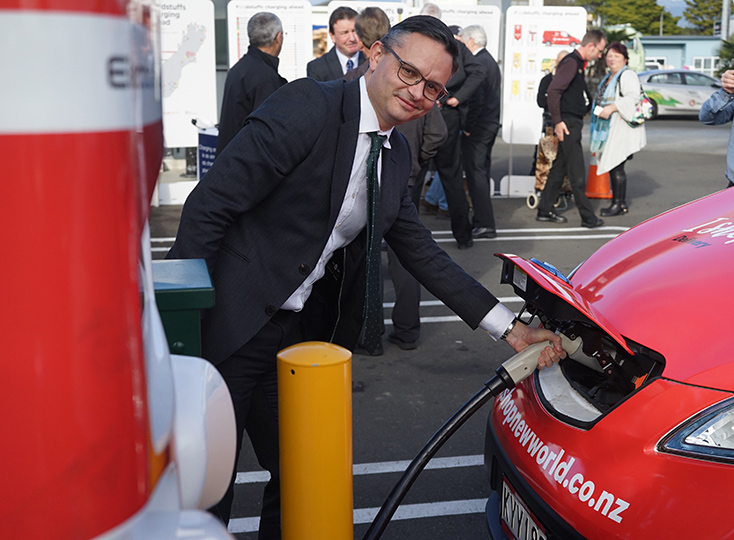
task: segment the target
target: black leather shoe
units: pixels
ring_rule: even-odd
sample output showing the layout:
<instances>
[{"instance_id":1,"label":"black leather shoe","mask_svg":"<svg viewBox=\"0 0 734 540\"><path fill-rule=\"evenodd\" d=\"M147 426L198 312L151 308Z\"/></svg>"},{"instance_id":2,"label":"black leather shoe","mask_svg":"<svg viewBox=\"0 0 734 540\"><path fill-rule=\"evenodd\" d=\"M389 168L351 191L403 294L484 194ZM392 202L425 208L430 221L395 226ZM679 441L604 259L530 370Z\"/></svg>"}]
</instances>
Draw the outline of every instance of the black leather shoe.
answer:
<instances>
[{"instance_id":1,"label":"black leather shoe","mask_svg":"<svg viewBox=\"0 0 734 540\"><path fill-rule=\"evenodd\" d=\"M475 227L472 231L472 238L496 238L497 234L495 229L491 229L487 227Z\"/></svg>"},{"instance_id":2,"label":"black leather shoe","mask_svg":"<svg viewBox=\"0 0 734 540\"><path fill-rule=\"evenodd\" d=\"M388 335L387 340L391 343L395 344L402 350L412 350L416 349L417 345L416 341L410 342L406 342L401 340L392 333Z\"/></svg>"},{"instance_id":3,"label":"black leather shoe","mask_svg":"<svg viewBox=\"0 0 734 540\"><path fill-rule=\"evenodd\" d=\"M381 341L373 353L368 352L361 344L358 344L354 351L354 354L364 356L380 356L384 354L384 350Z\"/></svg>"},{"instance_id":4,"label":"black leather shoe","mask_svg":"<svg viewBox=\"0 0 734 540\"><path fill-rule=\"evenodd\" d=\"M588 228L596 228L601 227L604 223L605 222L601 219L596 217L595 216L593 221L582 221L581 226Z\"/></svg>"},{"instance_id":5,"label":"black leather shoe","mask_svg":"<svg viewBox=\"0 0 734 540\"><path fill-rule=\"evenodd\" d=\"M628 213L628 209L627 205L623 202L614 202L610 207L602 209L600 213L601 216L610 217Z\"/></svg>"},{"instance_id":6,"label":"black leather shoe","mask_svg":"<svg viewBox=\"0 0 734 540\"><path fill-rule=\"evenodd\" d=\"M536 217L536 221L545 222L561 223L565 223L569 220L565 216L561 216L552 211L547 213L538 213Z\"/></svg>"},{"instance_id":7,"label":"black leather shoe","mask_svg":"<svg viewBox=\"0 0 734 540\"><path fill-rule=\"evenodd\" d=\"M474 240L470 239L467 242L463 243L459 242L458 244L458 248L459 250L463 250L471 248L473 245L473 241Z\"/></svg>"}]
</instances>

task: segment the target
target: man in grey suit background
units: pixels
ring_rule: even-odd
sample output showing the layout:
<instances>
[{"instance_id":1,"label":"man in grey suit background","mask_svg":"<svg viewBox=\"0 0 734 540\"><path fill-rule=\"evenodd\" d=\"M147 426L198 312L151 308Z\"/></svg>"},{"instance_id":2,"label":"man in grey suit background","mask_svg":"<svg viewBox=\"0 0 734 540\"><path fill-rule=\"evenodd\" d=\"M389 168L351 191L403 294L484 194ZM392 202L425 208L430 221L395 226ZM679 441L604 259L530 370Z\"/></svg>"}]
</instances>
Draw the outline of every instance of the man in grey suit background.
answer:
<instances>
[{"instance_id":1,"label":"man in grey suit background","mask_svg":"<svg viewBox=\"0 0 734 540\"><path fill-rule=\"evenodd\" d=\"M485 68L484 82L476 89L470 100L469 111L463 129L461 144L462 160L473 208L472 231L472 238L495 238L497 234L491 198L490 174L492 149L500 126L501 72L495 60L486 48L487 38L484 28L478 25L471 25L462 29L459 38L474 56Z\"/></svg>"},{"instance_id":2,"label":"man in grey suit background","mask_svg":"<svg viewBox=\"0 0 734 540\"><path fill-rule=\"evenodd\" d=\"M355 30L355 20L357 13L354 9L347 7L339 7L331 13L329 20L329 34L335 45L327 53L307 63L307 76L319 81L327 81L339 79L345 74L360 65L366 59L359 51L359 44Z\"/></svg>"},{"instance_id":3,"label":"man in grey suit background","mask_svg":"<svg viewBox=\"0 0 734 540\"><path fill-rule=\"evenodd\" d=\"M272 474L265 489L260 524L260 539L280 538L276 353L289 345L311 340L332 342L353 350L362 332L367 281L367 159L372 147L381 152L377 164L380 218L375 224L376 234L383 236L403 264L422 284L473 328L480 327L518 351L537 341L552 340L539 359L539 366L551 365L565 355L557 335L516 322L513 313L448 257L419 219L407 187L411 166L409 146L393 126L421 117L445 94L445 86L457 64L457 43L444 23L432 17L419 16L406 19L372 45L369 72L355 81L318 82L304 77L279 89L256 110L192 192L184 205L177 238L167 257L206 259L216 293L215 307L206 312L202 321L202 354L222 372L233 399L238 431L238 455L246 429L260 464ZM232 487L213 511L227 523L233 495Z\"/></svg>"}]
</instances>

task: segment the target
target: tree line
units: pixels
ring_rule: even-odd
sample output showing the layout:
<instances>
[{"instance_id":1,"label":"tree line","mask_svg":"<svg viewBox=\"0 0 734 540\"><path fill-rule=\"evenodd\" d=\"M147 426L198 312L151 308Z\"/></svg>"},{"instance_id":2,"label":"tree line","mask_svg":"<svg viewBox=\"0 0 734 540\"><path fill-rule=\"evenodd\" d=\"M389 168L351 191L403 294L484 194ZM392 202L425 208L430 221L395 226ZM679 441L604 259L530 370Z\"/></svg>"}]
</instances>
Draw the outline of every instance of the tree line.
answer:
<instances>
[{"instance_id":1,"label":"tree line","mask_svg":"<svg viewBox=\"0 0 734 540\"><path fill-rule=\"evenodd\" d=\"M544 5L558 5L565 6L574 5L584 7L594 20L597 26L601 27L628 23L644 35L659 35L662 16L662 35L713 35L714 22L720 20L722 8L722 0L685 0L686 7L683 14L683 26L679 26L681 16L673 16L669 11L654 0L546 0ZM730 13L734 14L734 10L730 9Z\"/></svg>"}]
</instances>

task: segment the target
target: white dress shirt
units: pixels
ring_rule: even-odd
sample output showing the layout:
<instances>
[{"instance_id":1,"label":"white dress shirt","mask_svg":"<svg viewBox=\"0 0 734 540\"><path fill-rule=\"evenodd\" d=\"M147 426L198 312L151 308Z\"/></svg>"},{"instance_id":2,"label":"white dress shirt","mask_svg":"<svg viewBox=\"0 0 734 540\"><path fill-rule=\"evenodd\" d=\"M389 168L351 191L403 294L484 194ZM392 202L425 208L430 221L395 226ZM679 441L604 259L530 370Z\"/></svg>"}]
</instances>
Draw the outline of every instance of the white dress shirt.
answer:
<instances>
[{"instance_id":1,"label":"white dress shirt","mask_svg":"<svg viewBox=\"0 0 734 540\"><path fill-rule=\"evenodd\" d=\"M281 307L286 310L300 311L311 293L313 284L324 275L326 265L335 251L350 244L365 227L367 222L366 183L366 170L371 141L368 133L375 132L388 136L383 143L384 148L390 148L389 138L393 130L381 131L377 116L367 94L365 80L363 76L359 79L360 89L360 111L359 134L348 186L334 227L316 266L301 285ZM377 164L378 182L381 182L382 153Z\"/></svg>"},{"instance_id":2,"label":"white dress shirt","mask_svg":"<svg viewBox=\"0 0 734 540\"><path fill-rule=\"evenodd\" d=\"M353 69L358 67L359 63L359 50L351 57L349 57L340 52L337 48L335 48L336 54L341 66L342 71L343 75L347 73L347 62L350 58L353 62Z\"/></svg>"},{"instance_id":3,"label":"white dress shirt","mask_svg":"<svg viewBox=\"0 0 734 540\"><path fill-rule=\"evenodd\" d=\"M344 247L351 243L364 228L367 222L366 193L366 168L371 142L368 132L376 132L387 137L383 143L384 148L390 148L389 138L393 130L384 131L380 130L377 116L367 94L365 78L360 76L360 118L358 139L347 189L334 227L328 239L325 247L315 267L300 286L280 308L286 310L301 311L311 293L314 283L324 276L326 265L336 250ZM514 319L514 313L499 302L487 314L479 324L480 328L488 332L494 339L498 339ZM381 152L377 166L378 180L381 184L382 160Z\"/></svg>"}]
</instances>

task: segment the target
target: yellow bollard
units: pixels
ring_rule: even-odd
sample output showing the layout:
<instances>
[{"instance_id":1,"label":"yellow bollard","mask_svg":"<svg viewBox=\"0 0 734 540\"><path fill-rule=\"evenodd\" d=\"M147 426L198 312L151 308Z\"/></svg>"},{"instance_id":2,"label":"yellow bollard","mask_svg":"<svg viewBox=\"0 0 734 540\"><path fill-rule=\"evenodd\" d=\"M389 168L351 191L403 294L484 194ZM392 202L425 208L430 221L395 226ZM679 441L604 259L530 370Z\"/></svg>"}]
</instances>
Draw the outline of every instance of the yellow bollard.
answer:
<instances>
[{"instance_id":1,"label":"yellow bollard","mask_svg":"<svg viewBox=\"0 0 734 540\"><path fill-rule=\"evenodd\" d=\"M339 346L320 342L306 342L286 348L278 354L279 418L281 489L281 523L283 540L351 540L353 536L352 428L351 379L351 352Z\"/></svg>"}]
</instances>

